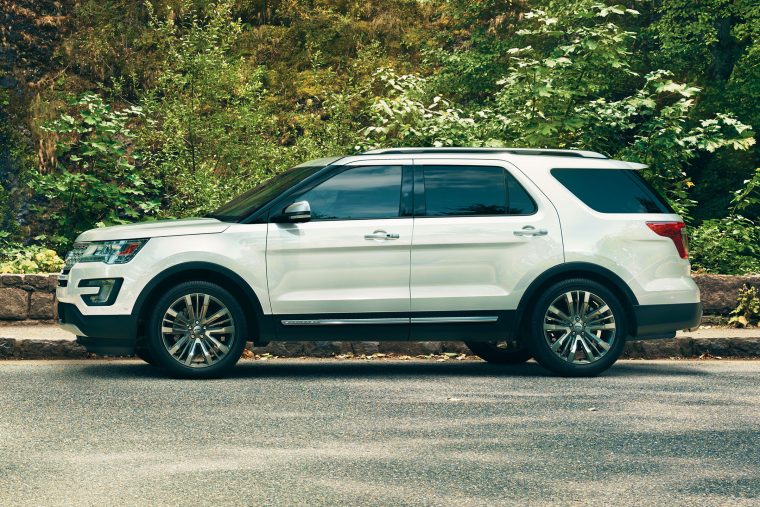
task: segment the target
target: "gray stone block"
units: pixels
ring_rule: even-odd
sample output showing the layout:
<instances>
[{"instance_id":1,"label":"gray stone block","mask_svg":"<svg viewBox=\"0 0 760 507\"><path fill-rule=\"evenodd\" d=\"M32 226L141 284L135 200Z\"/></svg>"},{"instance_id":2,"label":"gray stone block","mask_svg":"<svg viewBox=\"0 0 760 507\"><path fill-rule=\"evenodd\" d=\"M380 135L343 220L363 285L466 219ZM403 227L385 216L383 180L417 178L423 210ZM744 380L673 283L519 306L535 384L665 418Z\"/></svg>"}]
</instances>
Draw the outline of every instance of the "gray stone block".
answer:
<instances>
[{"instance_id":1,"label":"gray stone block","mask_svg":"<svg viewBox=\"0 0 760 507\"><path fill-rule=\"evenodd\" d=\"M27 318L28 314L29 300L29 293L21 288L11 287L0 288L0 319L9 320L22 320Z\"/></svg>"},{"instance_id":2,"label":"gray stone block","mask_svg":"<svg viewBox=\"0 0 760 507\"><path fill-rule=\"evenodd\" d=\"M24 276L24 284L31 287L36 290L48 292L50 291L49 279L48 275L30 274Z\"/></svg>"},{"instance_id":3,"label":"gray stone block","mask_svg":"<svg viewBox=\"0 0 760 507\"><path fill-rule=\"evenodd\" d=\"M4 287L14 287L19 286L23 284L23 276L18 274L2 274L0 278Z\"/></svg>"},{"instance_id":4,"label":"gray stone block","mask_svg":"<svg viewBox=\"0 0 760 507\"><path fill-rule=\"evenodd\" d=\"M28 317L31 319L44 320L52 320L54 317L54 295L47 292L33 292L31 295Z\"/></svg>"}]
</instances>

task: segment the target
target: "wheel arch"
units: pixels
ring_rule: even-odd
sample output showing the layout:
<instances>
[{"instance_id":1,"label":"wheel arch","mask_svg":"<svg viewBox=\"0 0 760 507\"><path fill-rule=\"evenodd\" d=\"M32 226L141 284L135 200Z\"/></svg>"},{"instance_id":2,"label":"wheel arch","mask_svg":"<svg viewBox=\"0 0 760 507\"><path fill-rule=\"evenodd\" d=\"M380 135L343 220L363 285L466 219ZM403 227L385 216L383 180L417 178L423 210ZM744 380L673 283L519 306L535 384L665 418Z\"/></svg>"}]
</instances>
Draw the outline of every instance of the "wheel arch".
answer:
<instances>
[{"instance_id":1,"label":"wheel arch","mask_svg":"<svg viewBox=\"0 0 760 507\"><path fill-rule=\"evenodd\" d=\"M137 320L137 330L138 340L142 340L145 335L145 326L152 308L155 303L166 290L180 283L191 281L204 281L216 284L223 287L236 297L243 307L249 326L249 339L257 344L267 342L273 335L273 331L266 327L269 321L264 316L262 305L257 295L251 286L240 276L228 268L208 262L187 262L170 267L156 275L144 288L137 299L131 313Z\"/></svg>"},{"instance_id":2,"label":"wheel arch","mask_svg":"<svg viewBox=\"0 0 760 507\"><path fill-rule=\"evenodd\" d=\"M565 280L575 278L586 278L597 282L608 288L619 298L625 309L630 336L635 335L637 327L634 306L638 305L638 300L629 286L615 273L603 267L594 264L582 262L571 262L558 265L544 272L531 283L523 295L518 305L518 313L513 330L513 336L519 336L520 331L524 328L525 320L529 314L529 308L542 295L543 290L556 283Z\"/></svg>"}]
</instances>

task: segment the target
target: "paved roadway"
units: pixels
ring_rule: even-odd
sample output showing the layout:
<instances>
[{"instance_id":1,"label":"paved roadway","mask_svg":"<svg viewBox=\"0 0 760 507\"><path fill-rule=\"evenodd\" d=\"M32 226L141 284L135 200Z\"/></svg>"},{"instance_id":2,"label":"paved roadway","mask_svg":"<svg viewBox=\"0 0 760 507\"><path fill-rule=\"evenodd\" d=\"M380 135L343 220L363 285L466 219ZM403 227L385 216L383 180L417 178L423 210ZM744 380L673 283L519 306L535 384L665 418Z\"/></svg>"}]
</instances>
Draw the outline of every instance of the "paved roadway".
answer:
<instances>
[{"instance_id":1,"label":"paved roadway","mask_svg":"<svg viewBox=\"0 0 760 507\"><path fill-rule=\"evenodd\" d=\"M760 361L624 361L597 379L548 378L536 364L501 369L476 361L426 362L282 360L240 363L232 379L199 382L165 379L152 368L136 361L89 361L0 361L0 505L512 505L516 504L623 505L759 505L760 489Z\"/></svg>"}]
</instances>

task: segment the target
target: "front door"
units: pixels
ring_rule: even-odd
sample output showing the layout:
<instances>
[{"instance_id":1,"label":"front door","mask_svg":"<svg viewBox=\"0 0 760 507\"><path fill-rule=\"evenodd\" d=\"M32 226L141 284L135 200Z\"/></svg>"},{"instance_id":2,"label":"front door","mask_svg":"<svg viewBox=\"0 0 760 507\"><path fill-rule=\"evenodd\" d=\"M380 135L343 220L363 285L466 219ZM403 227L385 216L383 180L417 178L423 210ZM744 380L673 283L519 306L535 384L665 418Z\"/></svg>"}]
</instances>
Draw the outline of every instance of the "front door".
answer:
<instances>
[{"instance_id":1,"label":"front door","mask_svg":"<svg viewBox=\"0 0 760 507\"><path fill-rule=\"evenodd\" d=\"M397 162L393 165L349 166L313 188L293 198L293 202L308 201L311 211L311 221L304 223L269 223L268 228L267 255L267 275L270 301L278 332L278 339L290 340L319 339L387 339L404 340L408 338L410 256L413 222L411 215L403 216L402 182L404 173L412 170ZM408 192L411 188L411 174L409 174Z\"/></svg>"},{"instance_id":2,"label":"front door","mask_svg":"<svg viewBox=\"0 0 760 507\"><path fill-rule=\"evenodd\" d=\"M411 340L440 339L504 339L512 326L519 300L530 282L550 267L563 262L563 247L559 220L555 209L543 194L521 173L508 163L494 160L471 161L432 159L415 159L415 225L411 257Z\"/></svg>"}]
</instances>

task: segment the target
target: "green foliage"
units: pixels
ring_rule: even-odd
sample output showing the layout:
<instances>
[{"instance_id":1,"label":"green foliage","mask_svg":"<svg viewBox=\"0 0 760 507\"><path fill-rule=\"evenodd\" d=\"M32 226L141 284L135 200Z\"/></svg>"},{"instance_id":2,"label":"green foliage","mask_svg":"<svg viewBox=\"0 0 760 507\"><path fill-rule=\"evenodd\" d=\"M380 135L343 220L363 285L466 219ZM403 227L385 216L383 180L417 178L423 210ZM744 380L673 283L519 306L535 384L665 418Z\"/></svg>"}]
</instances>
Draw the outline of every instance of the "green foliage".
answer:
<instances>
[{"instance_id":1,"label":"green foliage","mask_svg":"<svg viewBox=\"0 0 760 507\"><path fill-rule=\"evenodd\" d=\"M688 217L690 208L695 204L689 197L688 190L692 183L686 172L689 163L700 152L713 152L724 147L746 151L754 142L751 129L727 114L719 114L697 121L693 121L693 111L700 89L674 81L671 73L657 69L640 78L635 69L637 62L631 49L637 38L635 33L624 29L614 20L638 15L637 11L620 6L611 6L587 0L562 9L553 3L554 12L536 11L526 14L531 26L518 31L525 45L510 49L513 62L497 97L497 116L502 126L505 143L527 146L550 146L584 148L604 152L616 157L648 164L651 168L644 173L669 199L679 213Z\"/></svg>"},{"instance_id":2,"label":"green foliage","mask_svg":"<svg viewBox=\"0 0 760 507\"><path fill-rule=\"evenodd\" d=\"M760 322L760 295L756 287L745 285L740 289L737 301L737 305L730 315L729 324L738 327L744 327L757 326Z\"/></svg>"},{"instance_id":3,"label":"green foliage","mask_svg":"<svg viewBox=\"0 0 760 507\"><path fill-rule=\"evenodd\" d=\"M636 34L621 27L613 19L639 15L635 10L588 0L571 4L551 3L546 9L527 12L514 40L521 44L507 50L510 62L490 101L473 104L457 104L444 98L431 88L438 81L414 75L399 75L382 68L377 76L384 86L384 94L376 98L371 108L371 125L362 131L369 146L407 145L462 146L515 146L577 148L601 151L617 157L648 164L651 168L644 173L670 200L679 213L687 217L695 202L689 198L688 190L693 184L686 172L689 163L701 152L711 153L723 148L745 151L754 144L752 129L727 114L720 113L696 121L692 120L699 88L674 81L671 73L661 70L651 72L642 78L633 70L636 63L631 47L636 41Z\"/></svg>"},{"instance_id":4,"label":"green foliage","mask_svg":"<svg viewBox=\"0 0 760 507\"><path fill-rule=\"evenodd\" d=\"M636 35L612 22L611 17L635 13L631 10L611 8L597 2L583 1L560 11L556 8L531 11L526 14L525 26L517 31L519 44L506 52L511 55L509 71L499 83L502 87L496 97L498 116L504 137L524 145L570 147L578 144L578 134L584 132L589 124L587 112L583 106L596 99L610 96L618 90L620 82L635 75L631 68L631 54L629 47Z\"/></svg>"},{"instance_id":5,"label":"green foliage","mask_svg":"<svg viewBox=\"0 0 760 507\"><path fill-rule=\"evenodd\" d=\"M760 168L757 168L753 174L752 178L748 179L743 182L744 186L743 188L734 192L734 197L732 200L734 207L737 211L743 211L751 208L760 206Z\"/></svg>"},{"instance_id":6,"label":"green foliage","mask_svg":"<svg viewBox=\"0 0 760 507\"><path fill-rule=\"evenodd\" d=\"M65 248L80 231L105 223L112 224L127 223L156 213L159 203L157 197L159 185L157 181L145 178L134 165L142 156L133 146L134 135L129 126L130 121L143 115L140 108L132 106L116 111L97 94L87 93L70 104L73 111L61 114L60 118L45 125L44 129L59 136L57 155L59 169L53 172L37 174L31 182L32 189L44 200L34 210L50 222L50 228L58 235L51 240Z\"/></svg>"},{"instance_id":7,"label":"green foliage","mask_svg":"<svg viewBox=\"0 0 760 507\"><path fill-rule=\"evenodd\" d=\"M760 273L760 226L748 219L737 215L733 215L726 218L708 220L690 231L689 240L689 246L692 265L695 270L704 272L728 274L747 274Z\"/></svg>"},{"instance_id":8,"label":"green foliage","mask_svg":"<svg viewBox=\"0 0 760 507\"><path fill-rule=\"evenodd\" d=\"M170 196L168 214L185 215L198 215L218 205L225 195L229 195L231 179L251 176L249 164L257 143L250 143L261 130L258 125L264 120L260 112L263 94L260 70L246 67L241 59L231 54L231 48L241 31L241 24L231 18L230 3L211 4L201 13L183 4L184 14L166 16L166 20L159 19L148 2L151 29L149 35L163 64L156 86L146 91L142 101L148 118L139 134L150 152L147 161L149 170L166 181Z\"/></svg>"},{"instance_id":9,"label":"green foliage","mask_svg":"<svg viewBox=\"0 0 760 507\"><path fill-rule=\"evenodd\" d=\"M667 72L659 71L647 76L644 88L631 97L609 105L611 109L601 108L597 110L598 118L612 121L612 125L619 124L623 126L621 134L632 134L633 143L619 150L617 157L649 164L650 168L644 172L653 184L660 189L671 202L678 213L689 220L691 208L697 203L689 197L688 189L695 185L687 173L688 164L701 153L712 153L719 149L748 150L755 142L751 128L727 114L720 114L694 122L690 120L699 89L671 81Z\"/></svg>"},{"instance_id":10,"label":"green foliage","mask_svg":"<svg viewBox=\"0 0 760 507\"><path fill-rule=\"evenodd\" d=\"M680 80L692 83L704 89L690 116L694 118L705 118L718 113L729 113L743 123L754 127L756 133L760 125L760 44L760 4L752 0L705 0L698 2L687 0L673 0L654 4L649 14L652 23L642 29L643 50L647 56L647 62L672 71ZM751 176L760 155L760 148L756 145L747 153L725 150L715 156L700 157L687 168L696 186L690 194L701 203L694 211L695 219L721 217L729 206L730 192ZM760 215L760 208L756 207L742 212L756 218Z\"/></svg>"},{"instance_id":11,"label":"green foliage","mask_svg":"<svg viewBox=\"0 0 760 507\"><path fill-rule=\"evenodd\" d=\"M60 48L37 86L25 89L28 100L7 105L16 92L0 92L0 224L18 240L42 233L61 252L76 234L99 223L120 223L143 218L202 215L230 197L303 160L377 147L412 145L451 146L522 146L590 149L650 165L644 174L690 223L695 268L717 272L759 272L756 249L760 207L757 134L760 123L760 9L752 0L720 0L616 3L598 0L367 0L363 2L150 0L144 3L118 0L87 0L65 4L66 27L50 45ZM64 96L79 97L73 103L60 103Z\"/></svg>"},{"instance_id":12,"label":"green foliage","mask_svg":"<svg viewBox=\"0 0 760 507\"><path fill-rule=\"evenodd\" d=\"M463 110L437 95L428 100L426 90L427 81L423 78L415 75L399 75L389 69L379 69L375 77L382 86L383 95L377 97L369 109L370 125L361 131L365 138L363 147L424 146L471 146L480 144L478 134L478 125L474 119L466 116Z\"/></svg>"},{"instance_id":13,"label":"green foliage","mask_svg":"<svg viewBox=\"0 0 760 507\"><path fill-rule=\"evenodd\" d=\"M4 233L0 232L0 273L15 273L19 274L38 273L51 273L60 271L63 267L64 261L59 257L55 251L40 245L26 245L8 240L8 233ZM44 236L36 239L41 240L45 240Z\"/></svg>"},{"instance_id":14,"label":"green foliage","mask_svg":"<svg viewBox=\"0 0 760 507\"><path fill-rule=\"evenodd\" d=\"M23 201L23 196L20 190L26 180L25 171L32 166L32 154L28 146L23 143L25 131L16 127L18 111L13 111L11 99L13 95L9 90L0 89L0 233L19 233L18 213ZM0 79L4 78L4 73L0 70Z\"/></svg>"},{"instance_id":15,"label":"green foliage","mask_svg":"<svg viewBox=\"0 0 760 507\"><path fill-rule=\"evenodd\" d=\"M233 51L243 28L241 22L232 17L232 1L209 4L199 12L186 3L178 12L171 11L165 20L160 19L146 3L150 14L150 30L148 36L163 64L155 86L146 90L140 99L147 118L139 132L140 142L147 148L146 170L165 182L168 194L164 214L177 216L200 215L212 210L236 194L307 158L320 156L340 137L335 124L328 124L327 132L338 135L321 139L288 132L287 126L283 127L268 102L268 91L264 85L265 69L242 58ZM335 96L331 102L334 114L341 106L340 96Z\"/></svg>"}]
</instances>

